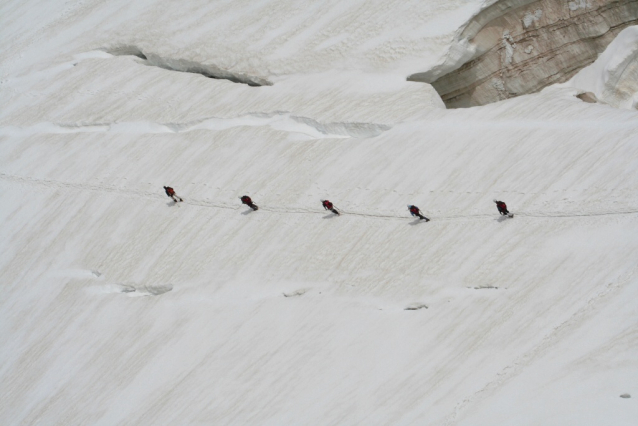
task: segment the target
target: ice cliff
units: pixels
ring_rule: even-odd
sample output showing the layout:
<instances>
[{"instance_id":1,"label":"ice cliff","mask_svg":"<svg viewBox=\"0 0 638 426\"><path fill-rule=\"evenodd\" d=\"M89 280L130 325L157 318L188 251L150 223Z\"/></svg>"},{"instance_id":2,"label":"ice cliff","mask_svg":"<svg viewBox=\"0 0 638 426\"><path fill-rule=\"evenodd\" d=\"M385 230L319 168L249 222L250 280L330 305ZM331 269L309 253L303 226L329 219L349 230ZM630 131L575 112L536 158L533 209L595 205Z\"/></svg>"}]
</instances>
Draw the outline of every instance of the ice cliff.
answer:
<instances>
[{"instance_id":1,"label":"ice cliff","mask_svg":"<svg viewBox=\"0 0 638 426\"><path fill-rule=\"evenodd\" d=\"M536 0L500 0L486 7L471 18L456 36L456 44L451 48L445 61L431 70L411 75L408 80L432 83L448 108L468 107L487 104L493 102L538 91L549 85L566 81L584 67L592 63L621 30L638 22L638 0Z\"/></svg>"}]
</instances>

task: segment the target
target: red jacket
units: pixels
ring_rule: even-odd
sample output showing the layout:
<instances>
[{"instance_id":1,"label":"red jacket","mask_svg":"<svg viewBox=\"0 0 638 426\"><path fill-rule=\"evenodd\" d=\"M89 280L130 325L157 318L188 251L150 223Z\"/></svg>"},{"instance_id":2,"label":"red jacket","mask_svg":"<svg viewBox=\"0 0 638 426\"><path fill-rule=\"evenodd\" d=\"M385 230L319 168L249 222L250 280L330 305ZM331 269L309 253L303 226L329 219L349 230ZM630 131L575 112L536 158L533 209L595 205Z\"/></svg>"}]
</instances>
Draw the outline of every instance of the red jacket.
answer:
<instances>
[{"instance_id":1,"label":"red jacket","mask_svg":"<svg viewBox=\"0 0 638 426\"><path fill-rule=\"evenodd\" d=\"M251 198L247 196L242 196L241 199L242 203L247 204L251 204L252 202Z\"/></svg>"},{"instance_id":2,"label":"red jacket","mask_svg":"<svg viewBox=\"0 0 638 426\"><path fill-rule=\"evenodd\" d=\"M326 200L322 202L325 209L329 209L331 210L333 209L333 205L330 201Z\"/></svg>"}]
</instances>

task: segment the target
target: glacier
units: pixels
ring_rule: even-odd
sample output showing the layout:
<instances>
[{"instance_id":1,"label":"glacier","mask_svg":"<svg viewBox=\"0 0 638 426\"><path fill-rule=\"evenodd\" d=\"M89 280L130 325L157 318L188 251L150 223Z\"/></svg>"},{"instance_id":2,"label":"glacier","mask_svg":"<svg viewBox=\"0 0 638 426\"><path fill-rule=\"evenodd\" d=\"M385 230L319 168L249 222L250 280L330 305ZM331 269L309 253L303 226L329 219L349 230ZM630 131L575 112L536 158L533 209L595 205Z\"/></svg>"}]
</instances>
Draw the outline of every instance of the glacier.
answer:
<instances>
[{"instance_id":1,"label":"glacier","mask_svg":"<svg viewBox=\"0 0 638 426\"><path fill-rule=\"evenodd\" d=\"M638 415L638 122L635 109L581 101L577 96L605 79L606 62L564 84L480 107L447 110L432 85L405 80L409 75L442 65L459 29L493 0L304 2L289 0L169 2L165 0L5 1L0 7L3 48L0 52L0 339L0 423L7 425L576 425L634 425ZM631 28L600 57L627 58L636 47ZM433 221L422 224L410 217L405 205L414 203ZM492 199L503 199L516 217L503 220L493 205ZM319 200L328 198L344 213L339 218L323 210ZM163 192L170 184L185 201L175 205ZM237 199L248 194L261 208L253 213Z\"/></svg>"}]
</instances>

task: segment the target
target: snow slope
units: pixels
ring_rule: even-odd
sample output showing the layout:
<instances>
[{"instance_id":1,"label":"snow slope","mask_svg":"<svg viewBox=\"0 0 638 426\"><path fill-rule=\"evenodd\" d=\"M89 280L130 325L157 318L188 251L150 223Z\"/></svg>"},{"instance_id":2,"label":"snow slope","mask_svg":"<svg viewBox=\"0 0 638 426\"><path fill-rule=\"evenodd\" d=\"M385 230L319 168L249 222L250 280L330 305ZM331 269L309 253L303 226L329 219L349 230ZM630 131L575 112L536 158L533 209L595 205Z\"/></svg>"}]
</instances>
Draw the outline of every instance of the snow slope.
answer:
<instances>
[{"instance_id":1,"label":"snow slope","mask_svg":"<svg viewBox=\"0 0 638 426\"><path fill-rule=\"evenodd\" d=\"M638 105L638 26L634 26L624 29L594 63L580 71L577 75L573 77L567 85L588 91L595 94L596 98L615 107L630 109L636 109Z\"/></svg>"},{"instance_id":2,"label":"snow slope","mask_svg":"<svg viewBox=\"0 0 638 426\"><path fill-rule=\"evenodd\" d=\"M573 88L556 88L479 108L446 111L430 85L404 81L411 64L433 63L462 21L480 6L480 2L274 2L107 2L8 3L2 6L3 38L0 126L0 283L0 424L168 425L173 424L298 425L302 424L529 425L636 424L638 387L638 277L638 146L636 112L578 101ZM230 71L267 79L274 85L257 87L151 66L138 57L99 50L108 45L138 45L146 53L229 66ZM496 215L492 198L504 199L517 217L503 220ZM433 221L419 224L407 212L406 204L416 203ZM318 200L328 198L346 214L336 218L322 209ZM162 192L162 185L172 185L185 202L175 206ZM240 195L249 194L261 208L255 213L238 203ZM16 29L28 19L34 24L20 34Z\"/></svg>"}]
</instances>

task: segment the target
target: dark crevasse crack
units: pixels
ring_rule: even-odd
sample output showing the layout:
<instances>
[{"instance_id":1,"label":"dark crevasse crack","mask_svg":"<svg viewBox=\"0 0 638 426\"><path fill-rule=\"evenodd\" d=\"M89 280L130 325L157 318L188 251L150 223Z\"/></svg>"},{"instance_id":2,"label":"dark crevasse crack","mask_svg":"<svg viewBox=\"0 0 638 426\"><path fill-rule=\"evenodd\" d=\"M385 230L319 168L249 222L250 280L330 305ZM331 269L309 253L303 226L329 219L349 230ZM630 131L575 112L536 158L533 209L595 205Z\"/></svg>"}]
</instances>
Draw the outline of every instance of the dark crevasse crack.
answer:
<instances>
[{"instance_id":1,"label":"dark crevasse crack","mask_svg":"<svg viewBox=\"0 0 638 426\"><path fill-rule=\"evenodd\" d=\"M104 49L107 53L116 56L135 56L143 60L147 60L147 58L141 50L135 46L131 46L127 45L128 46L120 46L116 48Z\"/></svg>"},{"instance_id":2,"label":"dark crevasse crack","mask_svg":"<svg viewBox=\"0 0 638 426\"><path fill-rule=\"evenodd\" d=\"M236 83L240 83L248 85L252 87L269 86L273 85L273 83L263 78L242 73L228 71L220 68L214 65L199 63L191 60L175 58L168 58L157 55L151 52L145 52L137 46L131 45L125 45L112 48L104 49L106 52L115 56L134 56L142 60L145 65L150 66L155 66L164 69L174 71L200 74L208 78L217 79L224 79Z\"/></svg>"}]
</instances>

